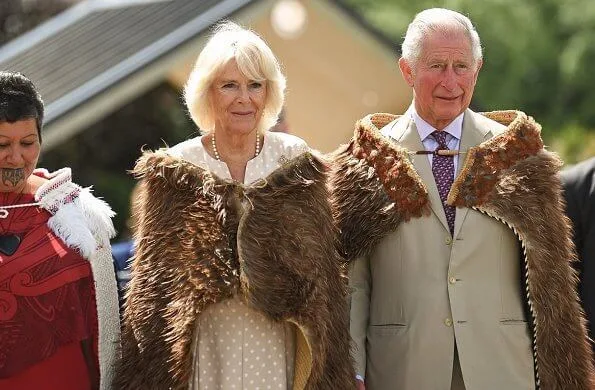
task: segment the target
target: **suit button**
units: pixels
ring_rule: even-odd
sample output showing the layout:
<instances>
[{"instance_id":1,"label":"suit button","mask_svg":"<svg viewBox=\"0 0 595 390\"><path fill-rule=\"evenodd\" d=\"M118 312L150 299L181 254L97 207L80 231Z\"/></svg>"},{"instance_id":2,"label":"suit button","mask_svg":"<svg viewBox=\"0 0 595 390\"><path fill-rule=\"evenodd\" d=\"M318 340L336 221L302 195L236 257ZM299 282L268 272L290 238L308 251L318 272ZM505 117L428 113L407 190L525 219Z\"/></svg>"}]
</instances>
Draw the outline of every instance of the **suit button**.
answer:
<instances>
[{"instance_id":1,"label":"suit button","mask_svg":"<svg viewBox=\"0 0 595 390\"><path fill-rule=\"evenodd\" d=\"M454 276L450 276L449 278L449 282L450 284L454 284L458 281L457 280Z\"/></svg>"},{"instance_id":2,"label":"suit button","mask_svg":"<svg viewBox=\"0 0 595 390\"><path fill-rule=\"evenodd\" d=\"M452 238L450 237L446 237L445 239L445 243L446 245L450 245L452 242Z\"/></svg>"},{"instance_id":3,"label":"suit button","mask_svg":"<svg viewBox=\"0 0 595 390\"><path fill-rule=\"evenodd\" d=\"M444 321L444 323L447 327L451 327L453 323L452 324L452 319L448 318L447 317Z\"/></svg>"}]
</instances>

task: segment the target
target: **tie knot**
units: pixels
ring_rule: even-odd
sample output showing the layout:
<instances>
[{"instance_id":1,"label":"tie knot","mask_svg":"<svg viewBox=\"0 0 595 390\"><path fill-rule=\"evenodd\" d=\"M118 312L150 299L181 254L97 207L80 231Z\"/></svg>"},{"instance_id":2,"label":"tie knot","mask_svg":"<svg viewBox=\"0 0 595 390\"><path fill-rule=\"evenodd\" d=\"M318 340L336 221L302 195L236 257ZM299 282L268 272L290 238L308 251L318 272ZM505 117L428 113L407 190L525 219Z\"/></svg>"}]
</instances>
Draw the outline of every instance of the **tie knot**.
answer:
<instances>
[{"instance_id":1,"label":"tie knot","mask_svg":"<svg viewBox=\"0 0 595 390\"><path fill-rule=\"evenodd\" d=\"M446 135L447 135L445 131L435 131L431 133L432 137L438 142L440 150L441 149L447 149L446 139Z\"/></svg>"}]
</instances>

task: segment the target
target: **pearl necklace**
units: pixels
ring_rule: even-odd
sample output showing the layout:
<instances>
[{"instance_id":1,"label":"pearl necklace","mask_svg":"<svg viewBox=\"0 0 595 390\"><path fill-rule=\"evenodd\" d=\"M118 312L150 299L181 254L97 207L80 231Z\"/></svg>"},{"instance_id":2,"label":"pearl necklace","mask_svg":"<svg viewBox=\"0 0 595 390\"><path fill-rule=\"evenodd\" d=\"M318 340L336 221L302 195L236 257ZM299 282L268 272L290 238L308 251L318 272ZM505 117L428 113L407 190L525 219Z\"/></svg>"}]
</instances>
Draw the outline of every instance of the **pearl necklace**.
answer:
<instances>
[{"instance_id":1,"label":"pearl necklace","mask_svg":"<svg viewBox=\"0 0 595 390\"><path fill-rule=\"evenodd\" d=\"M213 153L216 159L216 160L221 161L221 159L216 146L215 136L215 132L213 131L212 135L211 142ZM254 157L257 157L260 152L260 137L257 131L256 136L256 141L255 152Z\"/></svg>"}]
</instances>

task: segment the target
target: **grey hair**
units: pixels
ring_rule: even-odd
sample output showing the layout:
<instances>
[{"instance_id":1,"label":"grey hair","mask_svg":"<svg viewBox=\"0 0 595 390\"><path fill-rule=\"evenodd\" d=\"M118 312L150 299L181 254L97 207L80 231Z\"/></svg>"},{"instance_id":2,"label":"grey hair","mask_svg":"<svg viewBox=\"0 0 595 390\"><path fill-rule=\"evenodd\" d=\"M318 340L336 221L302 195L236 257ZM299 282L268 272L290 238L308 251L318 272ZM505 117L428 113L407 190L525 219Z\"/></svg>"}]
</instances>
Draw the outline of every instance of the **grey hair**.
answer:
<instances>
[{"instance_id":1,"label":"grey hair","mask_svg":"<svg viewBox=\"0 0 595 390\"><path fill-rule=\"evenodd\" d=\"M420 56L423 46L423 40L431 33L437 31L446 33L456 31L464 31L470 41L474 60L476 64L482 59L482 49L479 36L475 28L469 18L458 12L442 8L427 9L417 14L414 19L409 25L402 46L402 57L410 63L414 65Z\"/></svg>"}]
</instances>

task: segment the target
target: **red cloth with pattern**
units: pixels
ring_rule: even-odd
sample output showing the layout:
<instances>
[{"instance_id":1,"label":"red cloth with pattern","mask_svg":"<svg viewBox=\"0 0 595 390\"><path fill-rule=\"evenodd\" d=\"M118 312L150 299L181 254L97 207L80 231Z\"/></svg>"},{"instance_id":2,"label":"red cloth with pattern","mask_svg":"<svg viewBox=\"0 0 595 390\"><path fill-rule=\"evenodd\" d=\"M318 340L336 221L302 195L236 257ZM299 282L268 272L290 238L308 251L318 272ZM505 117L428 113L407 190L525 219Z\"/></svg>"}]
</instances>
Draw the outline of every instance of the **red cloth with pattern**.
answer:
<instances>
[{"instance_id":1,"label":"red cloth with pattern","mask_svg":"<svg viewBox=\"0 0 595 390\"><path fill-rule=\"evenodd\" d=\"M16 252L11 257L0 252L0 389L32 388L55 389L90 389L91 378L98 379L97 338L97 317L94 286L90 263L69 247L48 228L47 222L51 215L39 207L10 208L8 217L0 220L0 234L18 234L22 240ZM0 193L0 205L35 202L33 196L13 193ZM82 349L83 340L89 348ZM55 378L70 378L56 381Z\"/></svg>"}]
</instances>

